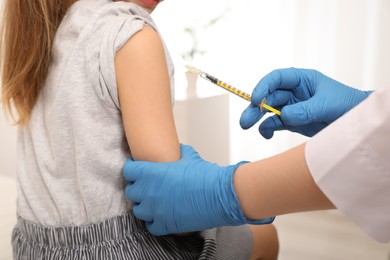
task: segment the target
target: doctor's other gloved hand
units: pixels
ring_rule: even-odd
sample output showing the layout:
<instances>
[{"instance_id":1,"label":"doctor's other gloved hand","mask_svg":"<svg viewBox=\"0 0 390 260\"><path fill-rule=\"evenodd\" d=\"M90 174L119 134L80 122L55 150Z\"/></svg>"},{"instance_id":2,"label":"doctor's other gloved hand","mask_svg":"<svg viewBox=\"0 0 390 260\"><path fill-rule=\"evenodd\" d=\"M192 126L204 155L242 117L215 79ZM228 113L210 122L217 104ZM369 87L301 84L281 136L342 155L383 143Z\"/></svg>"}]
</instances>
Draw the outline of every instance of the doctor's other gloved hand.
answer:
<instances>
[{"instance_id":1,"label":"doctor's other gloved hand","mask_svg":"<svg viewBox=\"0 0 390 260\"><path fill-rule=\"evenodd\" d=\"M267 224L272 222L275 217L252 221L246 219L243 214L233 186L234 170L244 162L225 167L203 160L191 146L181 145L181 158L178 162L166 163L154 163L142 161L135 161L128 159L123 169L123 174L128 183L125 190L126 198L133 202L133 210L136 217L144 221L148 230L155 235L161 235L204 230L220 226L234 226L248 223L253 224Z\"/></svg>"},{"instance_id":2,"label":"doctor's other gloved hand","mask_svg":"<svg viewBox=\"0 0 390 260\"><path fill-rule=\"evenodd\" d=\"M363 91L352 88L330 78L315 70L291 68L274 70L261 79L253 91L252 96L252 101L248 108L242 113L240 120L240 124L243 129L247 129L251 127L263 117L266 112L260 110L259 105L265 97L266 104L281 109L281 116L274 115L267 118L260 124L259 131L262 136L268 139L272 138L274 131L283 130L287 130L305 135L311 137L354 107L366 98L373 91Z\"/></svg>"}]
</instances>

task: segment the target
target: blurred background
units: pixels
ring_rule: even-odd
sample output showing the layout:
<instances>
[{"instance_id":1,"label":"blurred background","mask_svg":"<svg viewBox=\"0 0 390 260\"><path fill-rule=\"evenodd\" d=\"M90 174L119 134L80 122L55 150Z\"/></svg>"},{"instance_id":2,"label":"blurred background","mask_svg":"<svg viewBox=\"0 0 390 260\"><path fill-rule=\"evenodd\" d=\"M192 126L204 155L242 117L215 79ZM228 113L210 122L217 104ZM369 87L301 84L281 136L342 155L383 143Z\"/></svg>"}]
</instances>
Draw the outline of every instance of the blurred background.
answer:
<instances>
[{"instance_id":1,"label":"blurred background","mask_svg":"<svg viewBox=\"0 0 390 260\"><path fill-rule=\"evenodd\" d=\"M261 77L275 69L287 67L313 68L348 85L362 89L371 89L390 87L390 78L387 71L390 64L390 15L390 2L385 0L219 0L207 1L166 0L152 13L176 64L176 99L185 99L185 82L182 63L189 63L250 94ZM238 123L241 112L249 104L235 96L230 97L230 161L253 160L282 151L304 139L289 133L279 133L271 140L264 140L258 136L257 127L243 132ZM199 96L219 95L226 92L200 78L197 83ZM190 49L195 53L191 58L184 56ZM195 34L196 40L191 36Z\"/></svg>"},{"instance_id":2,"label":"blurred background","mask_svg":"<svg viewBox=\"0 0 390 260\"><path fill-rule=\"evenodd\" d=\"M189 94L184 64L191 64L248 93L255 87L260 78L274 69L288 67L312 68L353 87L366 90L390 87L390 79L388 72L390 65L390 2L386 0L208 0L165 0L152 14L173 59L176 72L175 113L178 130L181 141L195 146L203 157L221 164L235 163L242 160L252 161L265 158L286 150L308 139L293 133L277 132L272 140L266 140L259 135L257 130L258 124L251 129L243 131L238 124L240 115L248 104L245 100L226 93L221 89L202 79L195 81L195 94ZM280 259L389 259L390 245L378 243L365 235L352 223L336 211L317 212L293 214L279 217L274 221L279 231L280 245ZM9 238L15 218L15 190L14 185L16 150L15 152L16 130L5 118L0 107L0 259L10 259Z\"/></svg>"}]
</instances>

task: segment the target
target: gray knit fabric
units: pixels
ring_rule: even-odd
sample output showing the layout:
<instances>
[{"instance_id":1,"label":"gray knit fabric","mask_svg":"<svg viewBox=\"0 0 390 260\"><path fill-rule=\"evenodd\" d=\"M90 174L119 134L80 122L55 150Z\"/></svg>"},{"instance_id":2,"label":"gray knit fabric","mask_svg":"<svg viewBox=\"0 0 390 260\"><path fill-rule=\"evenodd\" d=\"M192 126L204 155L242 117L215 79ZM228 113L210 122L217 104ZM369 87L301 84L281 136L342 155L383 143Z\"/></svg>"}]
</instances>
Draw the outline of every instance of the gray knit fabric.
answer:
<instances>
[{"instance_id":1,"label":"gray knit fabric","mask_svg":"<svg viewBox=\"0 0 390 260\"><path fill-rule=\"evenodd\" d=\"M25 219L50 226L67 225L82 225L100 221L118 215L126 213L130 206L124 197L123 188L122 168L126 159L129 155L129 150L125 136L117 92L114 62L115 53L129 38L146 24L155 28L153 21L147 12L134 4L104 0L82 0L75 3L64 19L56 35L53 51L53 57L47 79L31 115L31 121L27 126L20 129L18 137L18 161L17 166L18 188L18 214ZM169 70L173 75L173 65L168 57Z\"/></svg>"}]
</instances>

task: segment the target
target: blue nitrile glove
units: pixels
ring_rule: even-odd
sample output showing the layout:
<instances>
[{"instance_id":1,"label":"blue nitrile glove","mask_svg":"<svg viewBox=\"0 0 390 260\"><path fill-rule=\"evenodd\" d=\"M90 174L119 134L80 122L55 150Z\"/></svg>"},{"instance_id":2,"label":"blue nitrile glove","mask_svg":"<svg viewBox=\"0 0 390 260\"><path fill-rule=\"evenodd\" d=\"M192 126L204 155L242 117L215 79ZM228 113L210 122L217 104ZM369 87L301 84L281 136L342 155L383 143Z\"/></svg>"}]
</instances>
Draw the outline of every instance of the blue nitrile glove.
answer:
<instances>
[{"instance_id":1,"label":"blue nitrile glove","mask_svg":"<svg viewBox=\"0 0 390 260\"><path fill-rule=\"evenodd\" d=\"M255 221L246 220L242 212L233 185L233 177L235 169L244 162L235 165L224 167L203 160L191 146L181 145L181 160L171 163L154 163L142 161L135 161L128 159L122 172L128 183L125 190L126 197L133 202L133 210L136 217L144 221L148 230L155 235L166 235L164 234L198 231L220 226L233 226L247 223L254 224L264 224L271 223L274 217Z\"/></svg>"},{"instance_id":2,"label":"blue nitrile glove","mask_svg":"<svg viewBox=\"0 0 390 260\"><path fill-rule=\"evenodd\" d=\"M274 131L281 130L288 130L302 134L311 137L354 107L366 98L373 91L363 91L349 87L326 76L316 70L289 68L276 70L263 77L253 91L251 104L242 114L240 120L240 124L243 129L251 128L267 111L261 111L257 105L265 98L268 105L281 109L281 116L274 115L265 119L259 126L259 131L262 136L268 139L272 138Z\"/></svg>"}]
</instances>

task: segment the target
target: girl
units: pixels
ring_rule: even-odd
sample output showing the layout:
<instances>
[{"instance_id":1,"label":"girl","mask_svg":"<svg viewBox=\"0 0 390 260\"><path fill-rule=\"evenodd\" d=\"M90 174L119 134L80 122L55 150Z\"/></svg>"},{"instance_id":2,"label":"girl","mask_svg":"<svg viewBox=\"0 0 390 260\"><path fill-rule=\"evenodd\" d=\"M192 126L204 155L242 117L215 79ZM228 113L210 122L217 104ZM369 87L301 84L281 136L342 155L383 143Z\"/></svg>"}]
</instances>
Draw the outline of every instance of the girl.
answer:
<instances>
[{"instance_id":1,"label":"girl","mask_svg":"<svg viewBox=\"0 0 390 260\"><path fill-rule=\"evenodd\" d=\"M134 159L165 162L178 160L180 156L179 144L172 115L173 66L168 53L149 14L159 4L160 0L133 0L128 2L107 0L6 0L1 46L4 57L2 64L3 103L19 124L17 173L18 185L18 222L14 230L12 240L15 259L243 259L275 256L277 251L276 235L272 226L256 227L270 234L267 238L255 231L253 239L248 227L220 228L191 234L155 237L148 233L143 224L133 216L130 203L124 197L121 169L127 157L131 155ZM252 241L267 245L265 248L254 245L255 250L251 251Z\"/></svg>"}]
</instances>

